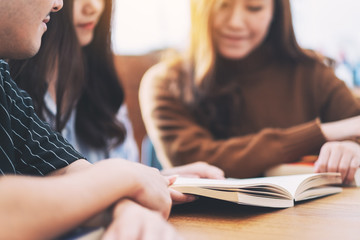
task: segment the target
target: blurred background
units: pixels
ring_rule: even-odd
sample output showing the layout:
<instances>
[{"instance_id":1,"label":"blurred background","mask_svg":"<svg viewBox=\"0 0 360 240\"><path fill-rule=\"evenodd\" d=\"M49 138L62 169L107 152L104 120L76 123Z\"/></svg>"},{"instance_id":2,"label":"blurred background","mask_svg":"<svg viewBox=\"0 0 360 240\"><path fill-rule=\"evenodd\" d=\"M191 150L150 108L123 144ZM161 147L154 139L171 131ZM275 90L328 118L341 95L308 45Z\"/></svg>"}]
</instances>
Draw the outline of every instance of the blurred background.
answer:
<instances>
[{"instance_id":1,"label":"blurred background","mask_svg":"<svg viewBox=\"0 0 360 240\"><path fill-rule=\"evenodd\" d=\"M291 0L295 32L299 43L302 47L316 50L336 61L336 73L339 78L345 81L349 87L360 86L360 27L357 25L360 21L360 14L357 13L360 8L360 0ZM153 51L159 50L171 47L172 48L182 49L186 46L189 27L190 23L189 4L189 0L116 0L115 9L115 13L113 21L113 49L116 55L143 55Z\"/></svg>"}]
</instances>

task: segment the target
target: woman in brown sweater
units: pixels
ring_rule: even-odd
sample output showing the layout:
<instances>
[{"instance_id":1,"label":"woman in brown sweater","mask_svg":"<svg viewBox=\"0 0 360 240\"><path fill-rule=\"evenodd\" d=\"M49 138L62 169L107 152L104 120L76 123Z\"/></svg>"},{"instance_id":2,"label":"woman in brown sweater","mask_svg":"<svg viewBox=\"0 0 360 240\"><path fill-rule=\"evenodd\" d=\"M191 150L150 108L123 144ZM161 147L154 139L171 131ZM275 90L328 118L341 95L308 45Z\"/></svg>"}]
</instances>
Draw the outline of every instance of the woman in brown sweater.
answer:
<instances>
[{"instance_id":1,"label":"woman in brown sweater","mask_svg":"<svg viewBox=\"0 0 360 240\"><path fill-rule=\"evenodd\" d=\"M318 154L323 144L329 141L340 141L327 146L321 153L316 171L341 171L345 180L352 180L355 169L359 166L360 146L353 139L360 135L360 118L355 116L360 115L360 105L342 81L335 76L332 68L326 65L323 59L311 52L302 50L297 44L292 26L289 0L192 0L191 4L192 18L192 27L189 51L183 56L177 55L155 66L147 72L143 79L140 91L140 102L145 124L159 158L164 166L179 165L199 161L206 161L223 169L228 177L259 177L265 170L278 164L298 161L303 155Z\"/></svg>"}]
</instances>

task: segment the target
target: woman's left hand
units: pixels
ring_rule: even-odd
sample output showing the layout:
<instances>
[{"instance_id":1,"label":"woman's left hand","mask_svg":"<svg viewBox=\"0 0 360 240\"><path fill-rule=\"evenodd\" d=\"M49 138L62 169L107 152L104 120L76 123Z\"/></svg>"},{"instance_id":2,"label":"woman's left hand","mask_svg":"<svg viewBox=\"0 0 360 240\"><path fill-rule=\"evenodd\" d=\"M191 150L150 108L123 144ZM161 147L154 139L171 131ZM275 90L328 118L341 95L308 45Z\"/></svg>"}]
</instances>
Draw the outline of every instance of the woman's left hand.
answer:
<instances>
[{"instance_id":1,"label":"woman's left hand","mask_svg":"<svg viewBox=\"0 0 360 240\"><path fill-rule=\"evenodd\" d=\"M201 178L220 179L224 179L224 172L220 168L207 164L209 163L203 162L194 162L196 163L187 164L182 166L170 168L168 169L162 170L161 173L166 176L174 175L178 175L182 177L194 177Z\"/></svg>"},{"instance_id":2,"label":"woman's left hand","mask_svg":"<svg viewBox=\"0 0 360 240\"><path fill-rule=\"evenodd\" d=\"M198 162L189 164L183 166L175 167L168 169L162 170L162 174L167 176L174 175L178 175L184 177L206 178L217 179L224 179L224 172L220 169L214 166L208 164L204 162ZM171 199L172 197L173 204L179 204L193 201L198 198L194 196L181 193L173 189L170 189Z\"/></svg>"}]
</instances>

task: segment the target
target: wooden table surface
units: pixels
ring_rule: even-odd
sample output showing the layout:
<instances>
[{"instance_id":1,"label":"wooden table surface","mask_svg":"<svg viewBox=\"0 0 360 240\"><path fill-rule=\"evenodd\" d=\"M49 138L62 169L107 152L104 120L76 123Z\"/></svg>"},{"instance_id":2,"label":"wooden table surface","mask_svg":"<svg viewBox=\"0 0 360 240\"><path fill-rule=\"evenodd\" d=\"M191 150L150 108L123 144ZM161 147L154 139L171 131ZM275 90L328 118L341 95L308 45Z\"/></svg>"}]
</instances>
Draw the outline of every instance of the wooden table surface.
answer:
<instances>
[{"instance_id":1,"label":"wooden table surface","mask_svg":"<svg viewBox=\"0 0 360 240\"><path fill-rule=\"evenodd\" d=\"M222 201L203 199L197 201L189 204L174 206L169 220L186 240L200 240L204 239L208 240L217 239L223 240L234 239L314 239L318 240L327 239L345 240L350 239L360 239L360 188L344 188L342 193L298 203L294 207L285 209L272 209L239 205Z\"/></svg>"}]
</instances>

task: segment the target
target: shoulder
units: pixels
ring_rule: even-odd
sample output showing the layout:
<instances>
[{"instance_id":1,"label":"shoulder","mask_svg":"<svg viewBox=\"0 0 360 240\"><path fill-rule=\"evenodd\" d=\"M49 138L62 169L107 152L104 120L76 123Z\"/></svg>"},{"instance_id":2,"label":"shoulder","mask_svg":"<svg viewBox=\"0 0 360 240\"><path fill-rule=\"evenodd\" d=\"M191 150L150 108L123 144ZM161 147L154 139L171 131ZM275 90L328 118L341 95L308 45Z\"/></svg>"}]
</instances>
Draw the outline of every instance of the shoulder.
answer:
<instances>
[{"instance_id":1,"label":"shoulder","mask_svg":"<svg viewBox=\"0 0 360 240\"><path fill-rule=\"evenodd\" d=\"M172 92L176 90L184 72L184 68L180 62L175 64L170 64L166 62L160 62L152 67L145 73L141 82L140 89L140 93L146 91L168 91Z\"/></svg>"},{"instance_id":2,"label":"shoulder","mask_svg":"<svg viewBox=\"0 0 360 240\"><path fill-rule=\"evenodd\" d=\"M9 66L7 62L1 59L0 60L0 79L1 91L4 92L10 98L24 97L23 94L25 94L23 90L19 89L15 82L11 78Z\"/></svg>"},{"instance_id":3,"label":"shoulder","mask_svg":"<svg viewBox=\"0 0 360 240\"><path fill-rule=\"evenodd\" d=\"M170 64L164 61L157 64L153 66L145 73L142 81L150 81L155 84L164 84L179 79L181 72L182 71L180 63L176 64Z\"/></svg>"},{"instance_id":4,"label":"shoulder","mask_svg":"<svg viewBox=\"0 0 360 240\"><path fill-rule=\"evenodd\" d=\"M14 99L21 99L21 103L22 102L27 105L32 105L32 101L27 92L20 88L18 86L12 78L10 73L10 69L8 63L2 59L0 59L0 79L1 91L5 92L5 93L9 98Z\"/></svg>"},{"instance_id":5,"label":"shoulder","mask_svg":"<svg viewBox=\"0 0 360 240\"><path fill-rule=\"evenodd\" d=\"M320 93L324 96L334 93L334 91L339 91L349 92L345 83L345 82L338 78L335 73L335 62L329 58L317 53L307 60L302 61L297 64L297 72L295 73L295 77L302 85L312 89L314 95L318 95Z\"/></svg>"},{"instance_id":6,"label":"shoulder","mask_svg":"<svg viewBox=\"0 0 360 240\"><path fill-rule=\"evenodd\" d=\"M292 78L300 84L316 87L317 86L327 84L339 84L340 80L336 77L333 62L328 58L322 56L313 52L307 57L297 61L291 64L292 68L290 66Z\"/></svg>"},{"instance_id":7,"label":"shoulder","mask_svg":"<svg viewBox=\"0 0 360 240\"><path fill-rule=\"evenodd\" d=\"M322 54L312 50L304 50L305 53L307 57L304 59L298 61L297 66L304 71L308 73L321 74L319 75L326 74L330 74L335 75L334 70L335 65L335 61L330 58L323 55Z\"/></svg>"}]
</instances>

